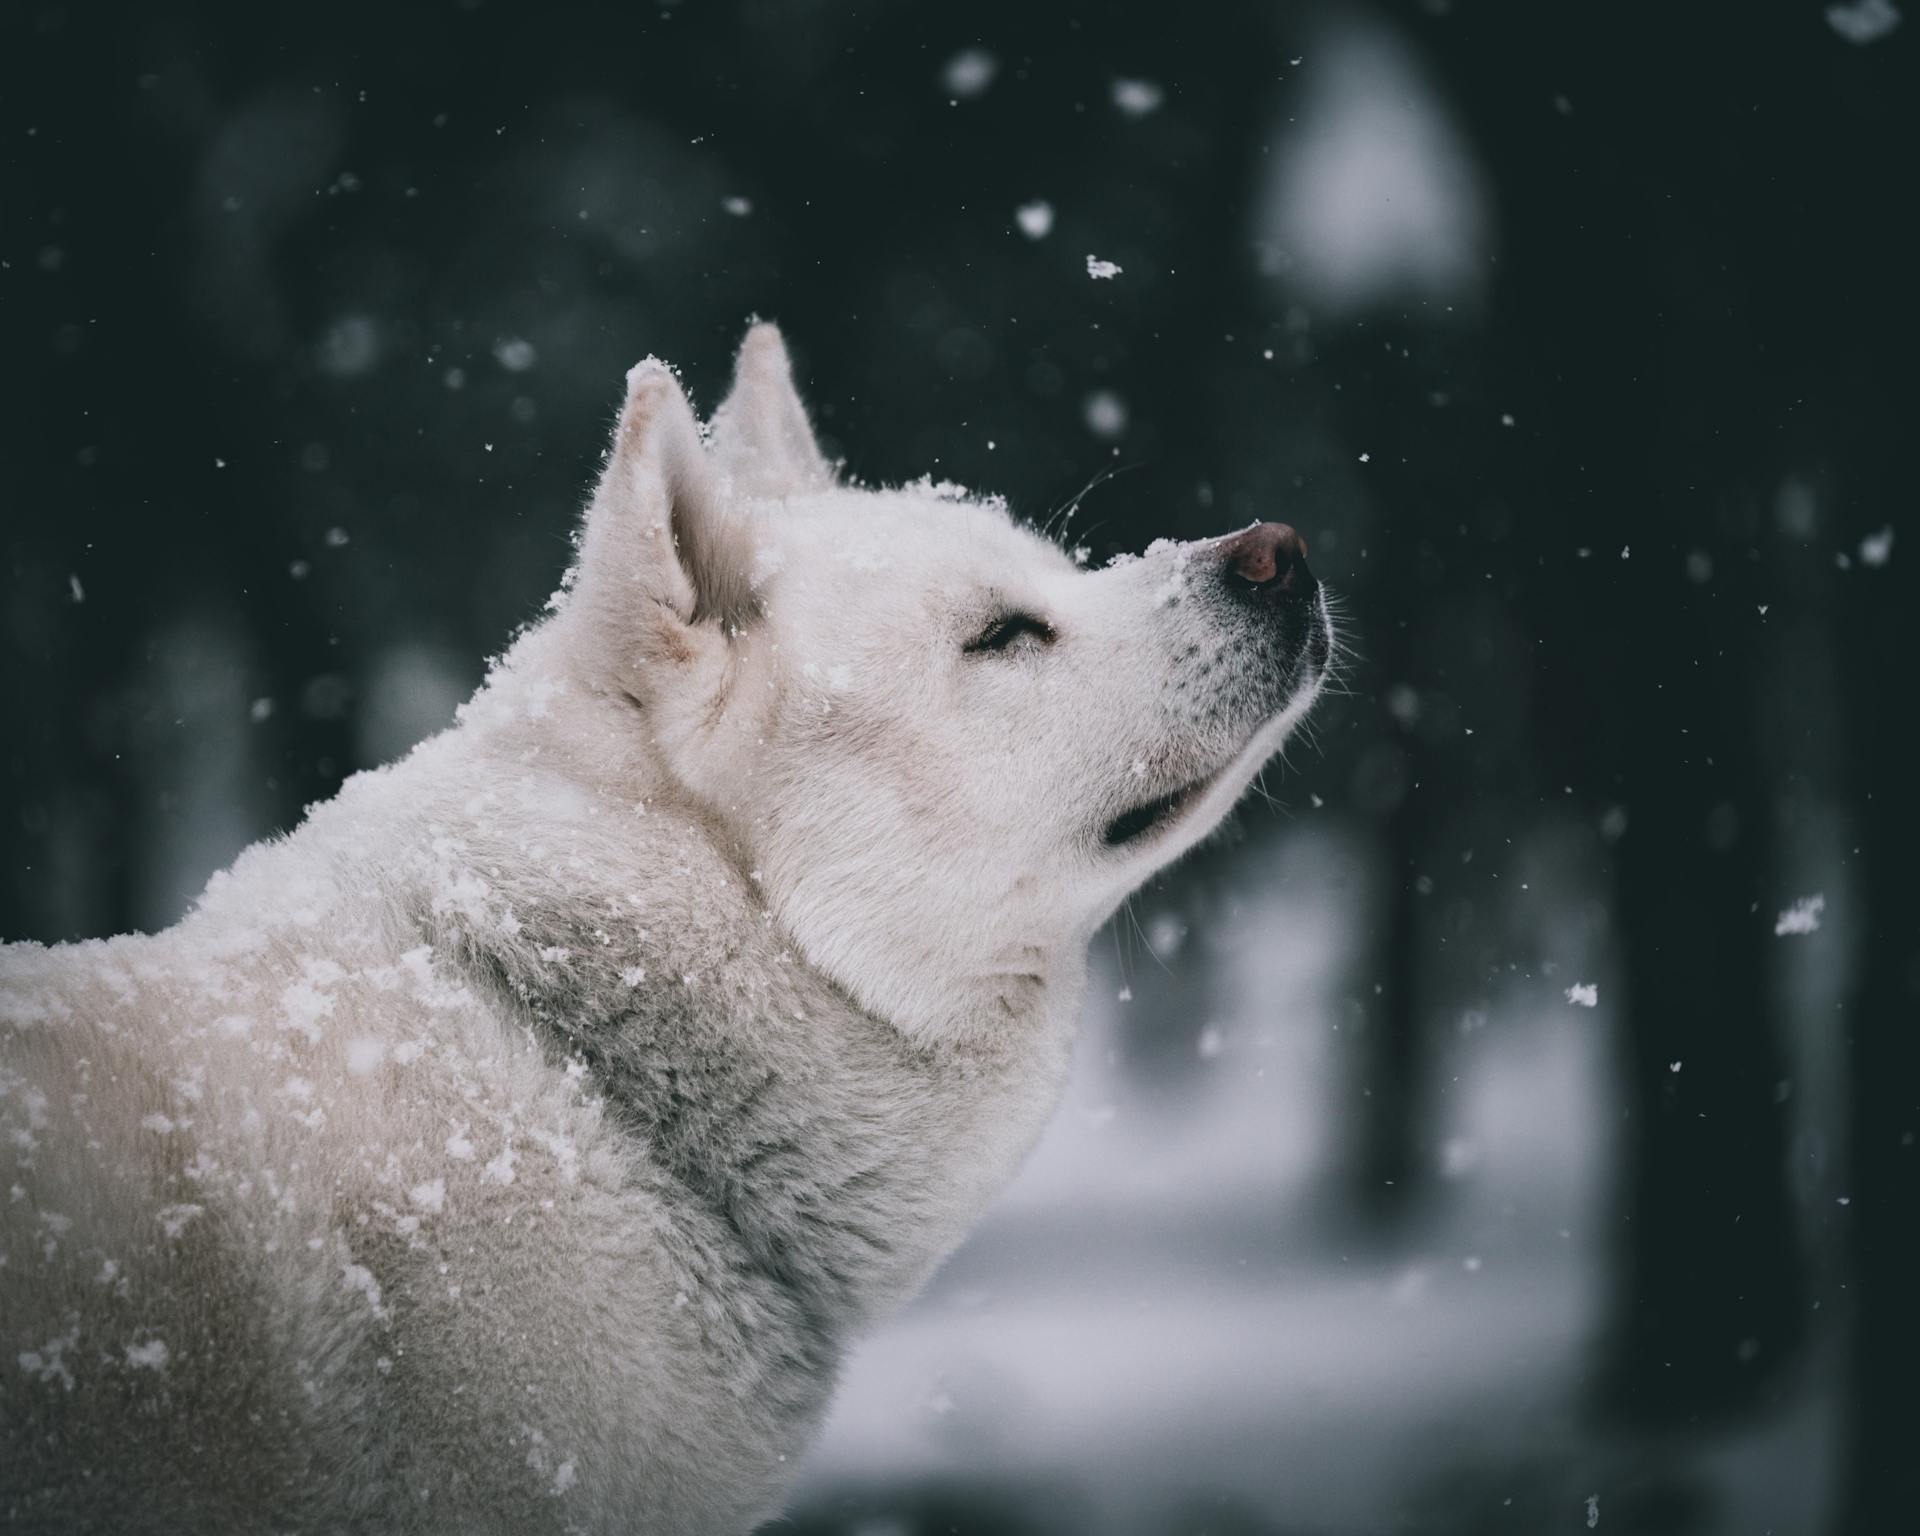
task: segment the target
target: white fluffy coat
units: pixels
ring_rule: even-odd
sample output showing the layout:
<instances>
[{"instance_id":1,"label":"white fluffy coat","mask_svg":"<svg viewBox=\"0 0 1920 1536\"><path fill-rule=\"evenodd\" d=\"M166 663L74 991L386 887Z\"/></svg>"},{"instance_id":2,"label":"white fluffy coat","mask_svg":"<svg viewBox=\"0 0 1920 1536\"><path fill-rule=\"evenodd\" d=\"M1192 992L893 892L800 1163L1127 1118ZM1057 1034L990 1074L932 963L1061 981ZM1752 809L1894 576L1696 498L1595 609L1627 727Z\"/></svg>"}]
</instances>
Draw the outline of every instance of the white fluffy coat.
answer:
<instances>
[{"instance_id":1,"label":"white fluffy coat","mask_svg":"<svg viewBox=\"0 0 1920 1536\"><path fill-rule=\"evenodd\" d=\"M984 501L938 486L875 493L841 486L814 444L777 332L759 326L743 346L735 388L704 435L668 369L638 367L567 587L447 731L392 767L357 777L288 837L252 848L165 934L0 952L0 1522L53 1531L746 1531L777 1510L851 1341L911 1295L969 1228L1033 1143L1064 1082L1091 932L1134 885L1207 832L1313 699L1327 660L1324 604L1288 631L1221 600L1214 544L1176 545L1091 573ZM1099 830L1132 804L1193 785L1139 845L1104 846ZM988 652L967 640L1008 606L1043 614L1052 632Z\"/></svg>"}]
</instances>

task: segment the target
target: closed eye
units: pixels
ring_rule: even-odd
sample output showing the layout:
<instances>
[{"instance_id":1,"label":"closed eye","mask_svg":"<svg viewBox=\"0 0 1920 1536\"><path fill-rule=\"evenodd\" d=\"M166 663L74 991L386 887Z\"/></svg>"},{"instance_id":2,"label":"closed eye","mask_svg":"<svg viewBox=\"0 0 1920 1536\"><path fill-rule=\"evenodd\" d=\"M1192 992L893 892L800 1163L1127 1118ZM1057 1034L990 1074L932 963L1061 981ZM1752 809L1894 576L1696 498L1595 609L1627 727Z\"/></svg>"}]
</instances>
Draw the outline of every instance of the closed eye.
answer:
<instances>
[{"instance_id":1,"label":"closed eye","mask_svg":"<svg viewBox=\"0 0 1920 1536\"><path fill-rule=\"evenodd\" d=\"M1042 645L1052 643L1057 637L1051 625L1031 614L1015 611L998 615L978 634L962 647L965 653L1004 652L1023 642Z\"/></svg>"}]
</instances>

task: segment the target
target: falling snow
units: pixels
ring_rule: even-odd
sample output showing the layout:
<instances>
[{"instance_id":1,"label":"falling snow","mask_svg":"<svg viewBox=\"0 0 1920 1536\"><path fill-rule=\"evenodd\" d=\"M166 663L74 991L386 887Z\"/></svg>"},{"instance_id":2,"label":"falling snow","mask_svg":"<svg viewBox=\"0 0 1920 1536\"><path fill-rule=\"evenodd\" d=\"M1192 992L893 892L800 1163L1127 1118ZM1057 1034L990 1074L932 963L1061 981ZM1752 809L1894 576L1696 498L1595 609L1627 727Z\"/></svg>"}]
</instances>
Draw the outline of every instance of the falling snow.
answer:
<instances>
[{"instance_id":1,"label":"falling snow","mask_svg":"<svg viewBox=\"0 0 1920 1536\"><path fill-rule=\"evenodd\" d=\"M1112 82L1111 94L1114 105L1125 116L1136 119L1150 115L1162 105L1165 91L1157 83L1146 79L1117 78Z\"/></svg>"},{"instance_id":2,"label":"falling snow","mask_svg":"<svg viewBox=\"0 0 1920 1536\"><path fill-rule=\"evenodd\" d=\"M153 1339L140 1344L128 1346L125 1351L125 1357L129 1366L163 1373L169 1364L170 1352L165 1342L159 1339Z\"/></svg>"},{"instance_id":3,"label":"falling snow","mask_svg":"<svg viewBox=\"0 0 1920 1536\"><path fill-rule=\"evenodd\" d=\"M1814 894L1796 900L1789 908L1779 914L1774 929L1775 936L1808 935L1819 931L1826 904L1822 894Z\"/></svg>"},{"instance_id":4,"label":"falling snow","mask_svg":"<svg viewBox=\"0 0 1920 1536\"><path fill-rule=\"evenodd\" d=\"M520 337L509 337L496 342L492 353L500 366L507 371L517 373L531 369L537 361L537 353L532 343Z\"/></svg>"},{"instance_id":5,"label":"falling snow","mask_svg":"<svg viewBox=\"0 0 1920 1536\"><path fill-rule=\"evenodd\" d=\"M999 60L991 53L981 48L971 48L959 52L949 59L942 72L942 83L953 98L968 99L980 96L991 86L999 70Z\"/></svg>"},{"instance_id":6,"label":"falling snow","mask_svg":"<svg viewBox=\"0 0 1920 1536\"><path fill-rule=\"evenodd\" d=\"M1859 46L1865 46L1886 37L1899 27L1903 16L1891 0L1846 0L1846 2L1829 5L1823 14L1832 30L1847 41Z\"/></svg>"},{"instance_id":7,"label":"falling snow","mask_svg":"<svg viewBox=\"0 0 1920 1536\"><path fill-rule=\"evenodd\" d=\"M1016 209L1015 217L1021 231L1028 239L1036 241L1043 239L1051 232L1054 222L1054 210L1051 204L1043 200L1035 200L1022 205Z\"/></svg>"},{"instance_id":8,"label":"falling snow","mask_svg":"<svg viewBox=\"0 0 1920 1536\"><path fill-rule=\"evenodd\" d=\"M1129 418L1125 402L1112 390L1099 390L1089 395L1085 403L1084 416L1088 429L1096 436L1105 439L1116 439L1124 433Z\"/></svg>"}]
</instances>

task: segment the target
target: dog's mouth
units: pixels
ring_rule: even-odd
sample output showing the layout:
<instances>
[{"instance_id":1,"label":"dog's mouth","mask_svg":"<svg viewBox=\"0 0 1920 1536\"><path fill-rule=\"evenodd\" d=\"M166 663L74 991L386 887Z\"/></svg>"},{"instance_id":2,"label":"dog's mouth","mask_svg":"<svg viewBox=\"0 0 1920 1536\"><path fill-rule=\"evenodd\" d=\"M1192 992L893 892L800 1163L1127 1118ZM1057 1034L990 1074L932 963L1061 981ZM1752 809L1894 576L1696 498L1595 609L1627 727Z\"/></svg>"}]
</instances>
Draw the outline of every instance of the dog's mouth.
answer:
<instances>
[{"instance_id":1,"label":"dog's mouth","mask_svg":"<svg viewBox=\"0 0 1920 1536\"><path fill-rule=\"evenodd\" d=\"M1186 809L1199 799L1219 775L1216 770L1182 786L1143 802L1113 818L1103 828L1102 841L1105 846L1118 849L1144 842L1167 830L1180 820Z\"/></svg>"},{"instance_id":2,"label":"dog's mouth","mask_svg":"<svg viewBox=\"0 0 1920 1536\"><path fill-rule=\"evenodd\" d=\"M1288 726L1313 702L1326 678L1334 640L1323 589L1315 602L1313 618L1295 663L1295 675L1286 704L1272 719L1255 732L1237 753L1207 772L1175 788L1142 801L1104 823L1100 840L1107 849L1126 849L1154 842L1178 824L1222 779L1243 765L1250 777L1260 753L1275 749L1282 735L1269 734L1269 727L1276 721Z\"/></svg>"},{"instance_id":3,"label":"dog's mouth","mask_svg":"<svg viewBox=\"0 0 1920 1536\"><path fill-rule=\"evenodd\" d=\"M1119 850L1153 842L1178 824L1192 807L1205 798L1221 779L1258 750L1265 726L1235 756L1211 770L1175 788L1138 803L1105 823L1100 834L1104 847ZM1307 640L1301 664L1310 680L1294 689L1292 700L1276 719L1286 719L1311 704L1324 680L1332 646L1332 635L1323 608ZM1268 740L1268 751L1277 743L1278 737Z\"/></svg>"}]
</instances>

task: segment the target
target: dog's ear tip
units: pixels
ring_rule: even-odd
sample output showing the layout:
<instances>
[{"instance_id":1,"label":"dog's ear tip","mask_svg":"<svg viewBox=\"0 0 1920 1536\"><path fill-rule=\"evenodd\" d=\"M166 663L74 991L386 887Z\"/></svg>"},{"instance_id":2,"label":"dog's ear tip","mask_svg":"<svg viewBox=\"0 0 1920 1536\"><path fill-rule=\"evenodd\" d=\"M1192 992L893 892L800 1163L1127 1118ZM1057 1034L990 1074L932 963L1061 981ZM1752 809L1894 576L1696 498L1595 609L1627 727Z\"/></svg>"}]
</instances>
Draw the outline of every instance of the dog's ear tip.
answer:
<instances>
[{"instance_id":1,"label":"dog's ear tip","mask_svg":"<svg viewBox=\"0 0 1920 1536\"><path fill-rule=\"evenodd\" d=\"M722 524L723 500L708 470L699 424L676 369L651 355L627 371L627 391L607 462L587 510L578 585L587 595L581 610L626 626L629 639L647 632L633 629L632 614L649 602L680 614L686 622L734 610L746 563L737 538Z\"/></svg>"},{"instance_id":2,"label":"dog's ear tip","mask_svg":"<svg viewBox=\"0 0 1920 1536\"><path fill-rule=\"evenodd\" d=\"M741 358L758 357L786 357L786 348L782 331L776 322L756 316L749 317L749 324L739 348Z\"/></svg>"},{"instance_id":3,"label":"dog's ear tip","mask_svg":"<svg viewBox=\"0 0 1920 1536\"><path fill-rule=\"evenodd\" d=\"M834 473L820 452L794 381L792 360L778 325L755 315L737 351L733 387L713 416L711 444L717 460L733 483L749 496L783 496L830 487Z\"/></svg>"},{"instance_id":4,"label":"dog's ear tip","mask_svg":"<svg viewBox=\"0 0 1920 1536\"><path fill-rule=\"evenodd\" d=\"M676 421L692 424L692 408L676 371L663 360L650 356L629 369L626 376L627 389L616 432L616 455L650 454ZM692 425L693 436L698 440L698 427Z\"/></svg>"},{"instance_id":5,"label":"dog's ear tip","mask_svg":"<svg viewBox=\"0 0 1920 1536\"><path fill-rule=\"evenodd\" d=\"M625 374L626 393L629 400L639 395L656 393L663 389L679 389L678 379L671 366L656 356L649 355L630 367Z\"/></svg>"}]
</instances>

